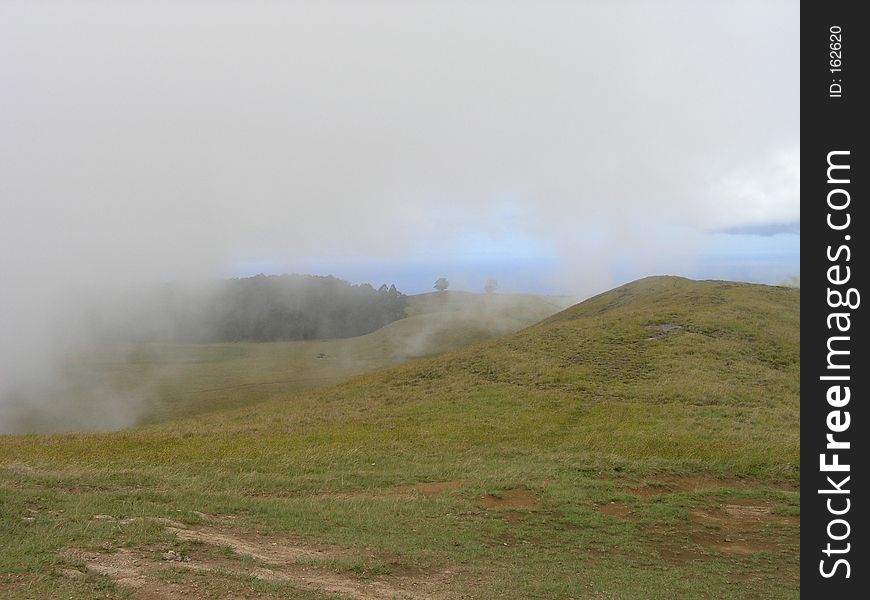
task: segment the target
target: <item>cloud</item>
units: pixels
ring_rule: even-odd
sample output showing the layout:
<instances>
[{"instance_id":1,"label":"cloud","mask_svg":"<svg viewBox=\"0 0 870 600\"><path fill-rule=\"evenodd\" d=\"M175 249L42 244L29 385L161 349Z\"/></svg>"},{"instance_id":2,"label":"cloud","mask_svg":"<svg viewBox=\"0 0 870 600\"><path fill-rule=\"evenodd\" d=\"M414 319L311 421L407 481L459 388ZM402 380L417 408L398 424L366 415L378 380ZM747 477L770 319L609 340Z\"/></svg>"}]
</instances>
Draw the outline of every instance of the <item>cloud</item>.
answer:
<instances>
[{"instance_id":1,"label":"cloud","mask_svg":"<svg viewBox=\"0 0 870 600\"><path fill-rule=\"evenodd\" d=\"M722 231L743 232L755 232L765 235L780 232L799 232L800 212L800 153L798 147L792 147L768 156L757 156L712 185L710 191L711 209L709 215L709 221L713 227Z\"/></svg>"},{"instance_id":2,"label":"cloud","mask_svg":"<svg viewBox=\"0 0 870 600\"><path fill-rule=\"evenodd\" d=\"M735 226L718 230L717 233L727 233L739 235L749 235L772 236L786 233L791 234L799 234L800 230L800 221L764 224L755 225Z\"/></svg>"},{"instance_id":3,"label":"cloud","mask_svg":"<svg viewBox=\"0 0 870 600\"><path fill-rule=\"evenodd\" d=\"M616 233L628 231L641 242L648 226L682 220L716 228L795 221L797 176L790 161L798 146L798 3L638 3L302 3L238 2L13 4L5 3L2 74L7 92L2 116L5 222L42 242L28 252L34 258L159 275L169 265L180 271L216 270L228 260L322 250L396 256L418 241L439 241L449 251L452 232L462 229L498 233L505 199L529 213L528 228L538 236L567 237L586 221ZM429 228L428 214L444 210L457 216L440 230Z\"/></svg>"}]
</instances>

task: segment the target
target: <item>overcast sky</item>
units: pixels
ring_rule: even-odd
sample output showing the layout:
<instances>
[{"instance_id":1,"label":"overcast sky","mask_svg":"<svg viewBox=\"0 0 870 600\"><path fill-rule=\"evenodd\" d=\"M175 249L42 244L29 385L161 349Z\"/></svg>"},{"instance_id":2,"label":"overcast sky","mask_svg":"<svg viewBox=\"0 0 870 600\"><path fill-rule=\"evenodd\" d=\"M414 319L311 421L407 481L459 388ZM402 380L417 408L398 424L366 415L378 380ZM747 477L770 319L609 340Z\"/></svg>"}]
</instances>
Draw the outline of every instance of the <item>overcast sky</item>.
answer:
<instances>
[{"instance_id":1,"label":"overcast sky","mask_svg":"<svg viewBox=\"0 0 870 600\"><path fill-rule=\"evenodd\" d=\"M0 0L0 266L5 287L47 278L81 283L321 269L349 278L402 279L411 289L443 275L470 283L496 272L514 288L585 293L648 274L668 273L767 281L798 273L799 209L799 2L707 1L463 2L67 1L59 3Z\"/></svg>"}]
</instances>

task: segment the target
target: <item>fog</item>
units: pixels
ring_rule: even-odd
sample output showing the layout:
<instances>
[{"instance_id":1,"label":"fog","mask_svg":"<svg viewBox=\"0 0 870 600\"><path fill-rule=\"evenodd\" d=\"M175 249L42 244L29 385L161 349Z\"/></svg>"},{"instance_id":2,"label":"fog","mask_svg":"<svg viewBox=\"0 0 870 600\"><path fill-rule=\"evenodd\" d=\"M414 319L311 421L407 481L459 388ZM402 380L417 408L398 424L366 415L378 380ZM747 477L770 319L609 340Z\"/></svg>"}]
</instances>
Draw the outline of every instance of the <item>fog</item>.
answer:
<instances>
[{"instance_id":1,"label":"fog","mask_svg":"<svg viewBox=\"0 0 870 600\"><path fill-rule=\"evenodd\" d=\"M70 357L92 346L93 335L84 316L97 303L105 312L130 310L113 299L137 297L142 289L175 281L194 287L227 276L238 263L263 261L285 266L329 256L331 266L363 260L382 267L387 282L391 270L500 256L504 276L524 257L547 255L550 277L565 294L588 295L621 282L622 274L686 273L698 265L712 234L728 233L737 238L799 230L799 2L358 2L176 1L50 2L3 0L0 7L0 408L21 388L55 388ZM113 391L94 389L105 414L119 414L108 426L132 420L114 407Z\"/></svg>"}]
</instances>

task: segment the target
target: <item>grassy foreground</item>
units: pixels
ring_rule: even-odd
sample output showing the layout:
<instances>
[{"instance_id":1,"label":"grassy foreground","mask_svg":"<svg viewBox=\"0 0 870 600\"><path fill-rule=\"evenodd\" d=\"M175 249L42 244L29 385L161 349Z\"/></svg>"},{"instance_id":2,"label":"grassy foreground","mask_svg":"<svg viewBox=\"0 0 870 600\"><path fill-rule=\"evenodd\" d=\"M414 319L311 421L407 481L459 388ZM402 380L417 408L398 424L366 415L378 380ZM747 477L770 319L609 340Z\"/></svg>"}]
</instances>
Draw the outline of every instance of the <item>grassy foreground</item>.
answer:
<instances>
[{"instance_id":1,"label":"grassy foreground","mask_svg":"<svg viewBox=\"0 0 870 600\"><path fill-rule=\"evenodd\" d=\"M288 394L254 406L107 434L0 436L0 589L4 598L134 597L355 598L797 598L799 534L799 290L662 277L642 280L603 294L507 337L369 374L330 388Z\"/></svg>"}]
</instances>

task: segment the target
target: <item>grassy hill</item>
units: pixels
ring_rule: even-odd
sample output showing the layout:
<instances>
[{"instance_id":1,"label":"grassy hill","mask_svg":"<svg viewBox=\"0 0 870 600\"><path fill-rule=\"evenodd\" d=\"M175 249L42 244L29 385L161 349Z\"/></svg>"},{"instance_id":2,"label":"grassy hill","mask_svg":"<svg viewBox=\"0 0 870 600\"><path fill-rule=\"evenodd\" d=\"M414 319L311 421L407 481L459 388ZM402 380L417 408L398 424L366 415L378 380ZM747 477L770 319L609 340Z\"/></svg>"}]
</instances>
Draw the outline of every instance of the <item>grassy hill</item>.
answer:
<instances>
[{"instance_id":1,"label":"grassy hill","mask_svg":"<svg viewBox=\"0 0 870 600\"><path fill-rule=\"evenodd\" d=\"M657 277L635 282L591 299L512 335L362 376L333 387L289 394L252 407L107 434L5 436L0 439L0 588L6 597L133 597L372 598L798 598L799 530L799 289Z\"/></svg>"},{"instance_id":2,"label":"grassy hill","mask_svg":"<svg viewBox=\"0 0 870 600\"><path fill-rule=\"evenodd\" d=\"M173 344L159 343L102 346L82 355L66 370L65 377L42 398L27 399L33 410L19 409L0 415L0 431L39 431L102 430L160 422L216 410L246 406L283 394L333 385L362 373L443 352L510 333L537 322L561 310L566 299L519 294L484 295L460 292L408 296L407 316L367 335L342 339L256 343Z\"/></svg>"},{"instance_id":3,"label":"grassy hill","mask_svg":"<svg viewBox=\"0 0 870 600\"><path fill-rule=\"evenodd\" d=\"M446 291L420 294L409 296L406 311L408 316L437 313L462 313L503 318L528 324L535 323L577 302L568 296L541 296L529 294L482 294L460 291Z\"/></svg>"}]
</instances>

